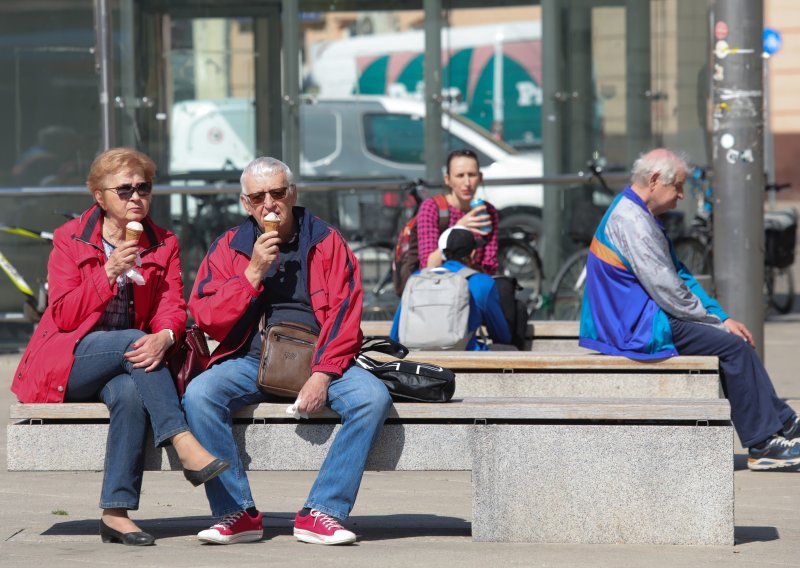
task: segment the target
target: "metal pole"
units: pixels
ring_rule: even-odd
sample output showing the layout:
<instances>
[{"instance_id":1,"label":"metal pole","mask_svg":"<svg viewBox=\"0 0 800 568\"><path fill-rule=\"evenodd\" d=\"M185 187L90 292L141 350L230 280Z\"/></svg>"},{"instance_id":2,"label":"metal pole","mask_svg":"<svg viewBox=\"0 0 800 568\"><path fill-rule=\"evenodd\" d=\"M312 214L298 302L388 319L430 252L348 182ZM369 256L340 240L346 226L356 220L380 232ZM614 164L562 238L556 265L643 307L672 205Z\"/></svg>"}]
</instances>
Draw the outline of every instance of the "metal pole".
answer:
<instances>
[{"instance_id":1,"label":"metal pole","mask_svg":"<svg viewBox=\"0 0 800 568\"><path fill-rule=\"evenodd\" d=\"M651 54L650 3L637 0L627 0L626 9L626 91L627 95L626 124L626 162L631 165L640 154L652 147L651 118L652 95L651 76Z\"/></svg>"},{"instance_id":2,"label":"metal pole","mask_svg":"<svg viewBox=\"0 0 800 568\"><path fill-rule=\"evenodd\" d=\"M752 331L759 354L763 357L763 334L764 304L763 300L764 248L763 210L764 178L762 54L763 6L762 1L746 0L716 0L715 9L713 72L713 153L714 175L714 269L716 289L723 308L735 319L742 321Z\"/></svg>"},{"instance_id":3,"label":"metal pole","mask_svg":"<svg viewBox=\"0 0 800 568\"><path fill-rule=\"evenodd\" d=\"M542 136L543 170L545 176L552 176L563 172L563 136L567 127L563 122L564 108L564 49L562 49L563 33L562 7L559 0L542 0L542 21L546 23L542 28L542 85L543 90L542 109ZM542 215L543 231L539 244L542 254L544 276L548 287L558 270L561 257L560 243L563 222L562 217L562 190L556 186L545 186L544 190Z\"/></svg>"},{"instance_id":4,"label":"metal pole","mask_svg":"<svg viewBox=\"0 0 800 568\"><path fill-rule=\"evenodd\" d=\"M283 103L284 147L283 160L298 177L300 173L300 140L299 107L300 102L299 91L299 59L300 55L299 38L299 15L298 2L294 0L283 0L282 7L283 69Z\"/></svg>"},{"instance_id":5,"label":"metal pole","mask_svg":"<svg viewBox=\"0 0 800 568\"><path fill-rule=\"evenodd\" d=\"M776 183L775 174L774 143L771 120L770 79L770 62L771 56L765 53L763 56L763 104L764 126L764 153L765 161L766 183ZM768 196L769 203L771 207L775 206L776 197L775 192L770 192Z\"/></svg>"},{"instance_id":6,"label":"metal pole","mask_svg":"<svg viewBox=\"0 0 800 568\"><path fill-rule=\"evenodd\" d=\"M441 92L442 88L441 65L441 49L442 11L441 0L424 0L425 24L424 30L425 34L424 87L426 116L424 129L425 133L426 181L437 183L441 179L443 162Z\"/></svg>"},{"instance_id":7,"label":"metal pole","mask_svg":"<svg viewBox=\"0 0 800 568\"><path fill-rule=\"evenodd\" d=\"M94 0L94 11L96 42L95 65L99 78L99 97L101 120L101 150L107 150L113 146L115 139L115 128L113 95L114 91L113 76L114 78L111 43L111 32L110 13L107 0Z\"/></svg>"}]
</instances>

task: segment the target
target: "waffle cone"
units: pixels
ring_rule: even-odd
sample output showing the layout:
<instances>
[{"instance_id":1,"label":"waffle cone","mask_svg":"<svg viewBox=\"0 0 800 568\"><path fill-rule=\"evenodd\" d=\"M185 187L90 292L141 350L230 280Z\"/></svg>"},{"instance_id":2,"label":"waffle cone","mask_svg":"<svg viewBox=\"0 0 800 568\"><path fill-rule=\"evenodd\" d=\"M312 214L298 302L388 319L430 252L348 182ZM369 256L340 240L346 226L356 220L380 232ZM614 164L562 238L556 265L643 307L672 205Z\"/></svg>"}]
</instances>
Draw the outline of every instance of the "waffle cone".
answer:
<instances>
[{"instance_id":1,"label":"waffle cone","mask_svg":"<svg viewBox=\"0 0 800 568\"><path fill-rule=\"evenodd\" d=\"M125 237L125 241L129 241L133 240L138 242L139 239L143 231L139 231L130 229L131 228L126 228Z\"/></svg>"}]
</instances>

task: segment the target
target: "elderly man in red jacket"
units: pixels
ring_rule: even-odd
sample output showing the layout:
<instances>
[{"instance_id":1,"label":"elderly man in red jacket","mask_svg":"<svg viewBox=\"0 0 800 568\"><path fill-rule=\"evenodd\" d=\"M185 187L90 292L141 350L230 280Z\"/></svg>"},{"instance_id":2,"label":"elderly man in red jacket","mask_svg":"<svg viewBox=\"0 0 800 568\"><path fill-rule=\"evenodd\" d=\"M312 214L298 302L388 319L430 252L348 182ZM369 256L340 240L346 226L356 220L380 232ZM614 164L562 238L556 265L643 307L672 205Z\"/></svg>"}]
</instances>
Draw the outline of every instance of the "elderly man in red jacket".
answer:
<instances>
[{"instance_id":1,"label":"elderly man in red jacket","mask_svg":"<svg viewBox=\"0 0 800 568\"><path fill-rule=\"evenodd\" d=\"M319 333L310 376L298 396L299 412L315 412L327 405L340 415L343 424L332 444L304 506L295 516L294 535L301 541L320 544L345 544L355 542L355 535L340 524L353 507L370 448L379 433L392 402L386 388L375 376L353 364L362 342L361 327L362 292L358 263L339 232L297 204L297 191L290 168L274 158L257 158L245 168L241 178L241 203L249 215L242 224L227 231L214 242L200 268L188 306L199 326L219 343L209 369L190 383L183 401L190 426L200 441L212 452L232 463L229 470L205 486L213 515L221 520L198 534L200 541L227 544L260 540L263 535L262 518L251 495L244 465L239 457L232 430L232 416L238 408L267 400L256 384L262 343L259 322L264 318L265 324L293 321ZM265 228L264 218L272 212L280 219L276 230Z\"/></svg>"}]
</instances>

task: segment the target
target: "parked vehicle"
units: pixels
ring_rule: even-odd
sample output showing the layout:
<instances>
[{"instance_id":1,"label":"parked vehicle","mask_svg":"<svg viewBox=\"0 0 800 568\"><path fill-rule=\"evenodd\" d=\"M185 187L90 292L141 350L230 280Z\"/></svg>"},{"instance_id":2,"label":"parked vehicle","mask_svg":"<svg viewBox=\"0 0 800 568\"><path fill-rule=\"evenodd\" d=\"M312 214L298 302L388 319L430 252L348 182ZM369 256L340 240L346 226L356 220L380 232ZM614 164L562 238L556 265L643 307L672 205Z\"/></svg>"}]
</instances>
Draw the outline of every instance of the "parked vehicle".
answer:
<instances>
[{"instance_id":1,"label":"parked vehicle","mask_svg":"<svg viewBox=\"0 0 800 568\"><path fill-rule=\"evenodd\" d=\"M446 27L441 30L442 104L452 112L464 116L516 148L534 149L541 143L541 21L519 21L483 25ZM362 35L312 44L309 55L310 67L306 83L321 96L385 95L424 101L424 30L417 29L400 32Z\"/></svg>"},{"instance_id":2,"label":"parked vehicle","mask_svg":"<svg viewBox=\"0 0 800 568\"><path fill-rule=\"evenodd\" d=\"M300 177L322 179L399 178L413 180L425 177L424 129L425 107L421 101L377 96L330 98L306 97L300 107L301 143ZM251 99L234 98L219 100L193 100L176 103L172 109L170 174L243 168L254 156L254 104ZM495 138L487 131L460 115L443 111L442 122L444 151L466 147L476 151L486 181L540 176L543 170L540 151L523 154ZM502 226L521 226L534 235L539 235L543 194L541 185L489 185L480 190L479 195L493 204L498 209Z\"/></svg>"}]
</instances>

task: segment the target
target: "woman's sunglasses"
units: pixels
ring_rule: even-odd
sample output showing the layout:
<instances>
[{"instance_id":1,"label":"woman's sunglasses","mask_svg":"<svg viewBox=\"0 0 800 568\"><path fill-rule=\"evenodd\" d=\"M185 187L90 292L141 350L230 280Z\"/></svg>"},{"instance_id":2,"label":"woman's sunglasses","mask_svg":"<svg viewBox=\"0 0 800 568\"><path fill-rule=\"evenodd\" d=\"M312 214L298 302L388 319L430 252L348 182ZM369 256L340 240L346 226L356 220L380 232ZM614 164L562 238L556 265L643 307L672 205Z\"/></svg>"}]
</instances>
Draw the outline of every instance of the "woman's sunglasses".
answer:
<instances>
[{"instance_id":1,"label":"woman's sunglasses","mask_svg":"<svg viewBox=\"0 0 800 568\"><path fill-rule=\"evenodd\" d=\"M138 193L140 197L148 196L152 191L152 182L147 181L136 184L127 183L113 188L103 188L106 190L114 191L121 199L126 200L130 199L135 191Z\"/></svg>"}]
</instances>

